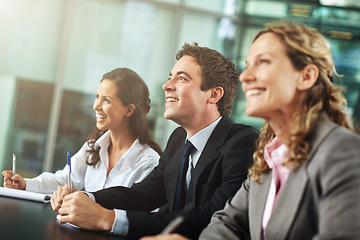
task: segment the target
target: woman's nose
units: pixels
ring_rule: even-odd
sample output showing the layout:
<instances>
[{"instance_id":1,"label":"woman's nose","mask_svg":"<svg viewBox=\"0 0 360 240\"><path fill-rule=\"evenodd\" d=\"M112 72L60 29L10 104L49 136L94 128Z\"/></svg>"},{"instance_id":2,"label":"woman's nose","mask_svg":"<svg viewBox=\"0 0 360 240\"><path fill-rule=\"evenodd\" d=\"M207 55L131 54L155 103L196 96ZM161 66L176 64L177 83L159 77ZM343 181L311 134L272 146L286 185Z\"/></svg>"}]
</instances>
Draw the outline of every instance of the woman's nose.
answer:
<instances>
[{"instance_id":1,"label":"woman's nose","mask_svg":"<svg viewBox=\"0 0 360 240\"><path fill-rule=\"evenodd\" d=\"M96 110L100 108L100 104L98 99L95 99L93 105L93 109Z\"/></svg>"},{"instance_id":2,"label":"woman's nose","mask_svg":"<svg viewBox=\"0 0 360 240\"><path fill-rule=\"evenodd\" d=\"M252 81L254 78L254 76L252 68L248 67L244 69L239 76L239 81L243 83L243 82Z\"/></svg>"}]
</instances>

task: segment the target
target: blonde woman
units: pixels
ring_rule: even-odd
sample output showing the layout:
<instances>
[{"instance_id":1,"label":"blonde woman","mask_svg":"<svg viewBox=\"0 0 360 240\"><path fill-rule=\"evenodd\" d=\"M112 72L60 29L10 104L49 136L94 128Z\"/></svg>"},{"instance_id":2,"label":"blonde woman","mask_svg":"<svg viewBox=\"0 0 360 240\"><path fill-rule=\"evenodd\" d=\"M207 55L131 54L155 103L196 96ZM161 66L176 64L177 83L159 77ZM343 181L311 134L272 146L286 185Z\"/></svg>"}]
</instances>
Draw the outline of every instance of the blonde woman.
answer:
<instances>
[{"instance_id":1,"label":"blonde woman","mask_svg":"<svg viewBox=\"0 0 360 240\"><path fill-rule=\"evenodd\" d=\"M214 214L212 221L199 239L293 239L353 239L360 236L360 137L353 132L343 109L346 102L343 96L332 84L334 65L329 45L325 38L313 28L295 24L274 24L257 34L250 48L246 63L246 69L239 75L243 90L247 98L246 115L263 118L266 122L262 130L254 156L254 164L250 169L249 179L245 182L233 199L228 202L224 210Z\"/></svg>"}]
</instances>

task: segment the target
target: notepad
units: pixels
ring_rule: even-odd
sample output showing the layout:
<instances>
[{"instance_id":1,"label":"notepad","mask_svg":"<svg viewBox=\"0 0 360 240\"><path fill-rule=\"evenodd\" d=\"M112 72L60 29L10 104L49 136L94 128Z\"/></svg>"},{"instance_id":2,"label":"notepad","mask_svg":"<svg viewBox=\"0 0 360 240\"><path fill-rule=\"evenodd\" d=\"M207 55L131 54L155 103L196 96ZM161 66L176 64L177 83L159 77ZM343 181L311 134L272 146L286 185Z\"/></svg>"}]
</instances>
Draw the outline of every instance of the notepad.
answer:
<instances>
[{"instance_id":1,"label":"notepad","mask_svg":"<svg viewBox=\"0 0 360 240\"><path fill-rule=\"evenodd\" d=\"M48 194L32 192L28 191L13 189L8 188L0 187L0 196L3 196L16 198L28 200L41 202L45 203L49 203L52 196L52 194Z\"/></svg>"}]
</instances>

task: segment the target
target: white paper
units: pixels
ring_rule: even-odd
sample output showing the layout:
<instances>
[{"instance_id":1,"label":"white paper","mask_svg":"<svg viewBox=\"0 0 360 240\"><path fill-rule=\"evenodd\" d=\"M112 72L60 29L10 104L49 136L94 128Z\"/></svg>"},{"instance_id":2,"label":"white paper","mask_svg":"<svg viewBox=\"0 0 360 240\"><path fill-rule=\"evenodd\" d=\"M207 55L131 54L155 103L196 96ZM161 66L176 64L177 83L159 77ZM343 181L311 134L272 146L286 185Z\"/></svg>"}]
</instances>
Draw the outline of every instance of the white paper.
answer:
<instances>
[{"instance_id":1,"label":"white paper","mask_svg":"<svg viewBox=\"0 0 360 240\"><path fill-rule=\"evenodd\" d=\"M33 192L21 190L14 189L8 188L0 187L0 196L3 196L17 198L35 201L47 203L49 203L52 196L52 194L46 194Z\"/></svg>"}]
</instances>

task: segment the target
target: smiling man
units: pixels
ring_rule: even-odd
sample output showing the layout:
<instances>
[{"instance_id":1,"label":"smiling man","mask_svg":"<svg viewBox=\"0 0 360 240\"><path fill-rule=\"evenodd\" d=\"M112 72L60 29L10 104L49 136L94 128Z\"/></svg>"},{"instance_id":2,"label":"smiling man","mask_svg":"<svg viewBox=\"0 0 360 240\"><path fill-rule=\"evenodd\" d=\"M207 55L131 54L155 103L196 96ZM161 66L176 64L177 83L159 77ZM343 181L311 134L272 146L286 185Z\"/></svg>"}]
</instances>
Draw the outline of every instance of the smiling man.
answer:
<instances>
[{"instance_id":1,"label":"smiling man","mask_svg":"<svg viewBox=\"0 0 360 240\"><path fill-rule=\"evenodd\" d=\"M166 100L164 117L173 121L180 125L172 134L169 139L165 150L161 156L159 164L149 175L146 179L130 188L122 187L117 187L106 189L90 194L90 198L82 192L76 192L66 196L61 206L52 203L52 207L61 214L60 222L68 222L86 229L111 231L116 234L127 235L129 239L137 238L141 236L158 234L174 218L185 213L191 209L191 213L176 231L190 238L197 238L202 230L209 222L212 214L225 206L225 202L234 195L247 175L247 170L251 162L258 131L252 127L240 124L234 124L230 119L231 108L238 86L237 73L233 63L218 52L205 47L199 47L196 43L192 45L185 44L176 56L177 61L170 73L168 80L163 86ZM190 142L192 150L182 163L185 142ZM157 208L161 208L159 212L149 212Z\"/></svg>"}]
</instances>

